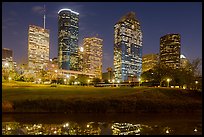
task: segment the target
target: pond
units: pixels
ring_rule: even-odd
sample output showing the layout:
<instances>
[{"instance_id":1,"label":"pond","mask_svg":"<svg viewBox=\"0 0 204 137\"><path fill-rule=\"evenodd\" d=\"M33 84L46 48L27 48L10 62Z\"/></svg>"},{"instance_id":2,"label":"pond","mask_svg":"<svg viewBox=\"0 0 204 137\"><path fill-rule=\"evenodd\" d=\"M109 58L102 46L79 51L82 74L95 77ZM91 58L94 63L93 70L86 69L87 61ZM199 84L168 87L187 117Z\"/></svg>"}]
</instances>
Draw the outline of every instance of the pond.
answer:
<instances>
[{"instance_id":1,"label":"pond","mask_svg":"<svg viewBox=\"0 0 204 137\"><path fill-rule=\"evenodd\" d=\"M27 114L23 113L13 114L7 114L3 113L2 118L2 135L22 135L26 134L31 135L89 135L202 135L202 117L201 113L195 113L191 114L187 113L167 114L153 113L136 114L132 113L102 114L89 114L85 113L75 114L57 114L53 113L45 114Z\"/></svg>"}]
</instances>

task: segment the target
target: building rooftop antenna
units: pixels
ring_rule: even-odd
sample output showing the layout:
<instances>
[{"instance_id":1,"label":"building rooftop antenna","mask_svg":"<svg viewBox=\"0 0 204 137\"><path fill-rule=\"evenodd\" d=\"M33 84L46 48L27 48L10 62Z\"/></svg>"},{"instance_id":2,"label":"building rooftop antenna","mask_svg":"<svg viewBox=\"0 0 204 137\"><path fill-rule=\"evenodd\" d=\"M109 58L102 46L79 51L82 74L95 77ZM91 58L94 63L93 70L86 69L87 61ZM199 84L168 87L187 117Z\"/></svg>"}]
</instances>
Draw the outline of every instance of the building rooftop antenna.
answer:
<instances>
[{"instance_id":1,"label":"building rooftop antenna","mask_svg":"<svg viewBox=\"0 0 204 137\"><path fill-rule=\"evenodd\" d=\"M45 4L44 6L44 10L43 8L44 12L44 18L43 16L44 20L44 30L45 28L45 17L46 19L45 14L46 10L45 9Z\"/></svg>"}]
</instances>

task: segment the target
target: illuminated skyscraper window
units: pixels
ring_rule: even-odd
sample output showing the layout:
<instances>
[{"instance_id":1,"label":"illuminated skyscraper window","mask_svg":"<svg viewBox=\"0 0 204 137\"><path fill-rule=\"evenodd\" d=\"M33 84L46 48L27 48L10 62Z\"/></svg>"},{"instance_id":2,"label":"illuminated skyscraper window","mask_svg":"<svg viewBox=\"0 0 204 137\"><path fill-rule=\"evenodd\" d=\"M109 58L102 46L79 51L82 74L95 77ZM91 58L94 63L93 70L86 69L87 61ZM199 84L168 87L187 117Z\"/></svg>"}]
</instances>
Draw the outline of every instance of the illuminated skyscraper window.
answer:
<instances>
[{"instance_id":1,"label":"illuminated skyscraper window","mask_svg":"<svg viewBox=\"0 0 204 137\"><path fill-rule=\"evenodd\" d=\"M59 67L60 69L71 70L78 70L78 59L79 61L78 52L78 42L79 24L79 13L76 12L71 10L72 9L61 9L58 13L58 55Z\"/></svg>"},{"instance_id":2,"label":"illuminated skyscraper window","mask_svg":"<svg viewBox=\"0 0 204 137\"><path fill-rule=\"evenodd\" d=\"M83 71L86 73L92 73L96 75L96 77L102 79L102 46L103 46L102 44L103 40L99 38L93 37L89 38L84 38L83 43L83 63L84 61L83 65L84 65L83 67Z\"/></svg>"},{"instance_id":3,"label":"illuminated skyscraper window","mask_svg":"<svg viewBox=\"0 0 204 137\"><path fill-rule=\"evenodd\" d=\"M142 60L142 72L149 71L147 70L153 69L154 66L157 65L158 61L159 63L159 55L157 54L145 54L147 55L143 55Z\"/></svg>"},{"instance_id":4,"label":"illuminated skyscraper window","mask_svg":"<svg viewBox=\"0 0 204 137\"><path fill-rule=\"evenodd\" d=\"M176 69L174 68L179 68L180 66L180 45L181 47L180 40L180 35L178 34L168 34L160 38L160 63L167 66Z\"/></svg>"},{"instance_id":5,"label":"illuminated skyscraper window","mask_svg":"<svg viewBox=\"0 0 204 137\"><path fill-rule=\"evenodd\" d=\"M142 33L139 21L135 18L135 12L131 12L121 18L115 25L114 28L114 76L116 81L121 81L121 82L133 80L133 77L137 79L138 80L141 74L142 70Z\"/></svg>"},{"instance_id":6,"label":"illuminated skyscraper window","mask_svg":"<svg viewBox=\"0 0 204 137\"><path fill-rule=\"evenodd\" d=\"M38 26L33 25L29 25L28 40L28 67L31 69L37 70L41 69L45 69L46 66L49 61L49 30L42 28Z\"/></svg>"}]
</instances>

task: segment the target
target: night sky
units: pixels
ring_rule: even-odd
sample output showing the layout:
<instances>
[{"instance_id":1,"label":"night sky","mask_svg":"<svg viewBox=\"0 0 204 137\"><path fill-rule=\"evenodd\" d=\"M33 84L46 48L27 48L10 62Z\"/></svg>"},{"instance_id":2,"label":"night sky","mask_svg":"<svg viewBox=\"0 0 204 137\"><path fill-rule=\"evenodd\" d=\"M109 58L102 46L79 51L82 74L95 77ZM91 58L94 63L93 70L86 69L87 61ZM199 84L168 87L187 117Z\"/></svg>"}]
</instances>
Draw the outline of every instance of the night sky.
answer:
<instances>
[{"instance_id":1,"label":"night sky","mask_svg":"<svg viewBox=\"0 0 204 137\"><path fill-rule=\"evenodd\" d=\"M129 12L132 11L136 13L136 17L139 21L143 32L143 54L155 53L159 53L159 49L160 37L168 33L177 33L181 34L181 53L185 55L190 60L198 57L202 58L202 2L181 2L183 3L176 2L172 3L166 2L162 3L158 2L101 2L49 2L8 2L2 4L2 47L13 49L14 59L18 63L25 63L27 59L28 35L28 28L31 24L43 27L43 6L46 5L46 28L50 30L50 58L57 57L58 49L58 45L57 41L58 35L58 16L57 12L62 8L68 8L79 13L79 46L82 46L83 38L99 35L97 36L103 39L103 72L105 72L107 67L113 67L113 43L114 25L120 18Z\"/></svg>"}]
</instances>

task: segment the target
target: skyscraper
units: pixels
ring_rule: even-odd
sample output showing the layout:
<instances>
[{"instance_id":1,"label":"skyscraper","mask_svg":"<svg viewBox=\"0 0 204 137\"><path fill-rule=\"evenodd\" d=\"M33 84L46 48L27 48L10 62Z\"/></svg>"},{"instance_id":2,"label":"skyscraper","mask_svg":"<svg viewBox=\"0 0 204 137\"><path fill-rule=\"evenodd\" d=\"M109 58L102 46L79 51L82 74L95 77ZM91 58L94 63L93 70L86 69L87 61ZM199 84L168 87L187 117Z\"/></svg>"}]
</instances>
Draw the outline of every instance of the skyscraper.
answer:
<instances>
[{"instance_id":1,"label":"skyscraper","mask_svg":"<svg viewBox=\"0 0 204 137\"><path fill-rule=\"evenodd\" d=\"M79 66L78 67L80 68L77 70L82 72L84 67L84 61L83 63L84 57L84 48L83 47L79 47L78 51L79 59Z\"/></svg>"},{"instance_id":2,"label":"skyscraper","mask_svg":"<svg viewBox=\"0 0 204 137\"><path fill-rule=\"evenodd\" d=\"M181 47L180 40L180 35L178 34L168 34L160 38L160 63L167 66L176 69L174 68L179 68L180 66L180 45Z\"/></svg>"},{"instance_id":3,"label":"skyscraper","mask_svg":"<svg viewBox=\"0 0 204 137\"><path fill-rule=\"evenodd\" d=\"M102 45L103 40L99 38L95 37L91 37L89 38L84 38L83 43L83 48L84 48L83 52L84 52L83 54L84 58L83 56L84 67L83 69L85 73L91 73L96 74L96 77L102 79L102 49L103 43Z\"/></svg>"},{"instance_id":4,"label":"skyscraper","mask_svg":"<svg viewBox=\"0 0 204 137\"><path fill-rule=\"evenodd\" d=\"M59 67L60 69L71 70L78 70L78 42L79 24L79 13L76 12L71 10L72 9L60 9L58 13L58 59Z\"/></svg>"},{"instance_id":5,"label":"skyscraper","mask_svg":"<svg viewBox=\"0 0 204 137\"><path fill-rule=\"evenodd\" d=\"M33 25L29 25L28 38L28 67L31 69L37 70L40 69L44 69L49 61L49 30L42 28L38 26Z\"/></svg>"},{"instance_id":6,"label":"skyscraper","mask_svg":"<svg viewBox=\"0 0 204 137\"><path fill-rule=\"evenodd\" d=\"M147 54L143 56L142 59L142 72L143 72L147 71L153 68L159 61L159 55L157 54Z\"/></svg>"},{"instance_id":7,"label":"skyscraper","mask_svg":"<svg viewBox=\"0 0 204 137\"><path fill-rule=\"evenodd\" d=\"M139 21L135 18L135 12L131 12L124 16L115 24L114 29L114 72L115 80L118 81L124 82L125 81L129 81L129 79L133 77L139 79L140 76L142 71L142 33Z\"/></svg>"}]
</instances>

